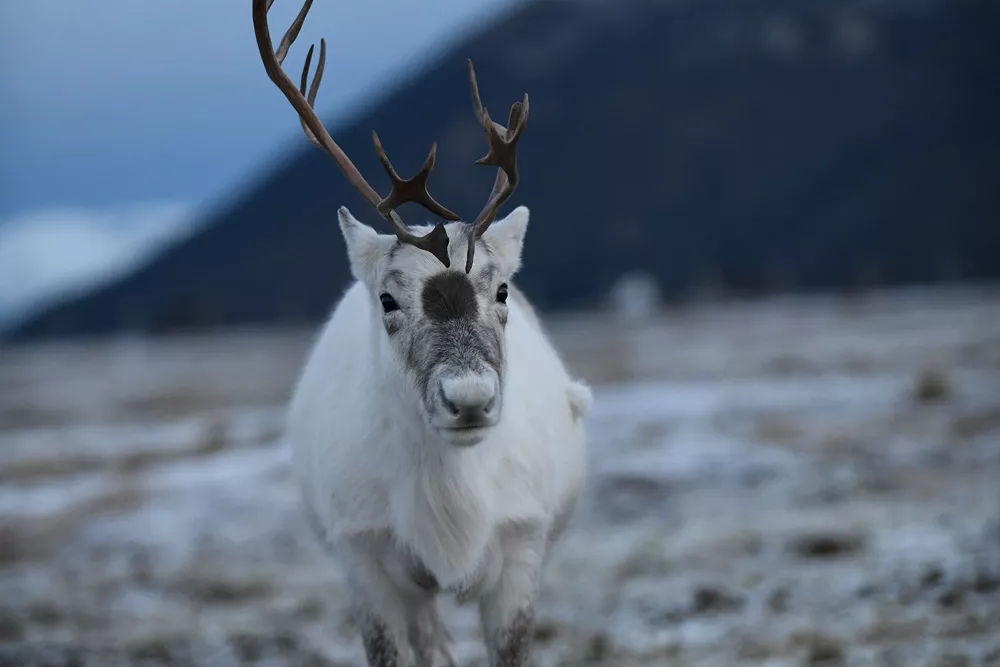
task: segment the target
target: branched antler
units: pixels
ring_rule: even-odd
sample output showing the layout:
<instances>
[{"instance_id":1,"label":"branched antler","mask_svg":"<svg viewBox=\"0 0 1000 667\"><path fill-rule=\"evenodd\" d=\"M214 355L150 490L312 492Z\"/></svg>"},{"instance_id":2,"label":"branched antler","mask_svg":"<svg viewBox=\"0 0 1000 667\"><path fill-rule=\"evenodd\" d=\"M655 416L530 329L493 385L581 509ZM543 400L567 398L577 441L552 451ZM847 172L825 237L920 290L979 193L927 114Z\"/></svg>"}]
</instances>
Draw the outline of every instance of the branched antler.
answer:
<instances>
[{"instance_id":1,"label":"branched antler","mask_svg":"<svg viewBox=\"0 0 1000 667\"><path fill-rule=\"evenodd\" d=\"M316 72L307 93L307 83L314 47L310 47L301 75L300 85L297 89L280 67L300 31L314 0L306 0L291 26L282 37L276 52L273 48L266 16L274 0L253 0L253 19L256 41L267 75L286 97L298 114L307 139L330 155L355 189L385 218L391 223L395 234L400 241L430 252L446 266L450 266L447 234L441 222L425 236L416 236L406 228L395 209L405 202L416 202L444 219L455 221L460 217L441 205L427 192L427 181L434 164L436 146L433 146L421 170L411 179L401 179L389 163L376 134L374 138L376 150L392 181L392 191L384 199L371 187L348 157L332 138L316 115L313 107L324 70L326 54L325 39L320 39L320 52Z\"/></svg>"},{"instance_id":2,"label":"branched antler","mask_svg":"<svg viewBox=\"0 0 1000 667\"><path fill-rule=\"evenodd\" d=\"M498 171L493 188L485 206L472 224L469 237L466 266L466 272L471 271L474 257L475 244L494 220L498 210L518 186L518 176L516 154L517 143L526 126L529 113L529 99L526 93L522 102L515 102L511 107L506 128L492 120L481 101L473 63L470 58L468 68L474 113L483 127L488 143L488 151L485 156L477 160L475 164L498 167Z\"/></svg>"},{"instance_id":3,"label":"branched antler","mask_svg":"<svg viewBox=\"0 0 1000 667\"><path fill-rule=\"evenodd\" d=\"M375 150L389 177L392 187L389 196L382 198L369 184L327 131L315 113L314 105L325 67L326 55L325 39L321 39L317 67L310 85L309 76L315 45L310 46L297 88L281 68L289 49L299 34L313 2L306 0L292 24L283 36L276 51L273 47L267 21L267 14L274 0L253 0L253 19L255 35L260 55L269 78L282 92L297 112L306 138L331 156L352 186L392 225L394 233L400 241L428 251L449 268L448 235L440 222L425 236L417 236L408 230L395 210L405 202L414 202L446 220L457 221L460 217L434 199L427 190L427 183L436 159L436 143L432 144L427 157L417 174L408 179L400 177L387 157L377 134L372 132ZM473 63L469 59L468 67L474 112L484 130L488 144L488 152L476 164L496 167L498 171L492 191L483 209L471 224L465 272L471 271L476 243L494 220L499 209L517 187L518 177L516 154L517 143L526 126L529 113L528 95L511 106L506 127L493 121L481 101Z\"/></svg>"},{"instance_id":4,"label":"branched antler","mask_svg":"<svg viewBox=\"0 0 1000 667\"><path fill-rule=\"evenodd\" d=\"M406 201L418 202L432 212L446 219L454 221L460 219L460 217L436 201L429 193L427 189L427 180L434 166L436 158L436 143L433 143L424 164L415 176L409 179L402 179L397 173L387 157L377 134L373 130L373 141L376 152L386 171L392 184L392 190L389 196L382 200L376 207L380 214L384 215Z\"/></svg>"}]
</instances>

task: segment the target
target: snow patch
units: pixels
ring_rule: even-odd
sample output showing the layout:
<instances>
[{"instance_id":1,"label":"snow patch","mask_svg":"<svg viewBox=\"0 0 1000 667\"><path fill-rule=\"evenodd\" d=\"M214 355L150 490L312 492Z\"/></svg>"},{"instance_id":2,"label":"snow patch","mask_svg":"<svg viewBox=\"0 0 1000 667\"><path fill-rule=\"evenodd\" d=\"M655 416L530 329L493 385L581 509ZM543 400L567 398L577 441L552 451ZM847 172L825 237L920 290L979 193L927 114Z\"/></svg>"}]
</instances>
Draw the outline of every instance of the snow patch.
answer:
<instances>
[{"instance_id":1,"label":"snow patch","mask_svg":"<svg viewBox=\"0 0 1000 667\"><path fill-rule=\"evenodd\" d=\"M175 203L146 203L106 211L70 208L55 208L32 211L0 223L0 322L19 316L43 303L96 285L128 271L164 244L188 229L194 218L189 207Z\"/></svg>"}]
</instances>

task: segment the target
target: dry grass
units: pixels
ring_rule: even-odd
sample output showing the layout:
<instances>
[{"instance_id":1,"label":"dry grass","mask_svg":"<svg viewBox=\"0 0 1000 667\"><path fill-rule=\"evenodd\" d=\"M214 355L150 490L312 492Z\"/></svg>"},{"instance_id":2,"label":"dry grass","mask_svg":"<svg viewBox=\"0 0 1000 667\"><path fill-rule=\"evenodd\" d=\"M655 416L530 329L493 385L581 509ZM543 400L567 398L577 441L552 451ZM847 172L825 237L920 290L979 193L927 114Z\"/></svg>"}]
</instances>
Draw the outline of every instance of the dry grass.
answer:
<instances>
[{"instance_id":1,"label":"dry grass","mask_svg":"<svg viewBox=\"0 0 1000 667\"><path fill-rule=\"evenodd\" d=\"M792 415L773 412L766 412L758 415L754 422L754 434L756 439L763 443L776 444L788 444L800 442L804 435L802 427L798 425Z\"/></svg>"},{"instance_id":2,"label":"dry grass","mask_svg":"<svg viewBox=\"0 0 1000 667\"><path fill-rule=\"evenodd\" d=\"M90 472L109 472L125 476L167 463L208 456L224 451L235 444L227 441L225 421L220 420L210 421L204 430L202 439L185 448L160 450L138 448L134 451L128 451L111 455L84 454L54 457L29 458L7 462L4 467L3 479L9 482L31 482L78 475ZM254 444L261 445L268 444L265 440Z\"/></svg>"},{"instance_id":3,"label":"dry grass","mask_svg":"<svg viewBox=\"0 0 1000 667\"><path fill-rule=\"evenodd\" d=\"M53 552L71 539L73 531L84 522L98 517L135 512L145 500L145 494L139 489L124 483L117 488L110 489L100 496L78 502L65 512L43 517L19 517L15 515L0 515L0 565L24 562L38 562L50 558Z\"/></svg>"},{"instance_id":4,"label":"dry grass","mask_svg":"<svg viewBox=\"0 0 1000 667\"><path fill-rule=\"evenodd\" d=\"M229 572L224 568L197 567L183 572L181 577L171 582L170 588L175 592L185 595L199 604L251 604L255 600L267 598L274 592L269 573L256 575L251 572Z\"/></svg>"},{"instance_id":5,"label":"dry grass","mask_svg":"<svg viewBox=\"0 0 1000 667\"><path fill-rule=\"evenodd\" d=\"M951 433L962 439L968 439L975 438L995 432L1000 432L1000 408L987 408L958 414L951 420Z\"/></svg>"}]
</instances>

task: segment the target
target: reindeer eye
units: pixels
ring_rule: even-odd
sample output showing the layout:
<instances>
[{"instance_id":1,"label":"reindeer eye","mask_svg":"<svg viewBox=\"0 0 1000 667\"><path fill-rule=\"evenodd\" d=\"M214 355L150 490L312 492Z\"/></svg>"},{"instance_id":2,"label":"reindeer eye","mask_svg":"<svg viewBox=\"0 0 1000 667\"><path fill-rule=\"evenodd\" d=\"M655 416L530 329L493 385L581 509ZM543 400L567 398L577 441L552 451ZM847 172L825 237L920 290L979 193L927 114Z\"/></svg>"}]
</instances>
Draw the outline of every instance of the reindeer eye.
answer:
<instances>
[{"instance_id":1,"label":"reindeer eye","mask_svg":"<svg viewBox=\"0 0 1000 667\"><path fill-rule=\"evenodd\" d=\"M386 293L382 293L379 298L385 313L388 313L399 309L399 307L395 300L390 294Z\"/></svg>"},{"instance_id":2,"label":"reindeer eye","mask_svg":"<svg viewBox=\"0 0 1000 667\"><path fill-rule=\"evenodd\" d=\"M498 303L506 303L508 295L508 287L506 283L504 283L499 286L496 297Z\"/></svg>"}]
</instances>

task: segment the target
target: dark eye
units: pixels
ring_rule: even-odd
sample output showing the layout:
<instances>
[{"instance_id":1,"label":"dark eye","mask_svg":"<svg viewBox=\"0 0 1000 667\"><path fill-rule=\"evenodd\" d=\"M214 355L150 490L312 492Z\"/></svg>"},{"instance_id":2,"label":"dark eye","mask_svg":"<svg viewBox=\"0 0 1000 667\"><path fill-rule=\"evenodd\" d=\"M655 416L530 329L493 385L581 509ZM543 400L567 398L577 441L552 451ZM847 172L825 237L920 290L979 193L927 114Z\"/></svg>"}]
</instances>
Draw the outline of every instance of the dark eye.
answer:
<instances>
[{"instance_id":1,"label":"dark eye","mask_svg":"<svg viewBox=\"0 0 1000 667\"><path fill-rule=\"evenodd\" d=\"M508 287L506 283L504 283L499 286L497 293L496 298L499 303L506 303L508 295Z\"/></svg>"},{"instance_id":2,"label":"dark eye","mask_svg":"<svg viewBox=\"0 0 1000 667\"><path fill-rule=\"evenodd\" d=\"M382 293L379 298L385 313L388 313L399 309L399 307L395 300L390 294L386 293Z\"/></svg>"}]
</instances>

